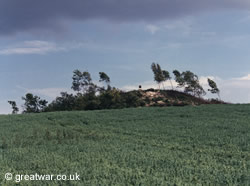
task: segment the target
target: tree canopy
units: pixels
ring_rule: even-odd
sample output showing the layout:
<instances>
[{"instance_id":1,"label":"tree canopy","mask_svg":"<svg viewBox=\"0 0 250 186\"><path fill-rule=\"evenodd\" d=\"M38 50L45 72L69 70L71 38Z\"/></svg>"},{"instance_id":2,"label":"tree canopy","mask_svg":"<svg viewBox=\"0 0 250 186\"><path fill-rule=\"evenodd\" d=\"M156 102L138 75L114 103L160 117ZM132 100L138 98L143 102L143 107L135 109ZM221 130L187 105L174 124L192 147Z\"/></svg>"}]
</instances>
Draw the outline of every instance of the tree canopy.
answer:
<instances>
[{"instance_id":1,"label":"tree canopy","mask_svg":"<svg viewBox=\"0 0 250 186\"><path fill-rule=\"evenodd\" d=\"M108 84L110 83L110 79L108 75L104 72L99 72L100 79L99 82L104 82Z\"/></svg>"},{"instance_id":2,"label":"tree canopy","mask_svg":"<svg viewBox=\"0 0 250 186\"><path fill-rule=\"evenodd\" d=\"M19 110L19 108L17 106L15 101L9 101L7 102L11 105L12 109L12 114L17 114Z\"/></svg>"},{"instance_id":3,"label":"tree canopy","mask_svg":"<svg viewBox=\"0 0 250 186\"><path fill-rule=\"evenodd\" d=\"M159 64L153 63L151 64L151 68L153 72L154 76L154 80L158 83L160 89L160 85L165 79L164 75L161 68Z\"/></svg>"},{"instance_id":4,"label":"tree canopy","mask_svg":"<svg viewBox=\"0 0 250 186\"><path fill-rule=\"evenodd\" d=\"M199 82L199 79L197 75L190 71L185 71L181 73L179 71L175 70L173 72L175 76L175 79L178 84L179 87L183 87L184 88L184 92L194 94L192 95L197 96L199 97L206 94L206 93L202 87Z\"/></svg>"},{"instance_id":5,"label":"tree canopy","mask_svg":"<svg viewBox=\"0 0 250 186\"><path fill-rule=\"evenodd\" d=\"M208 89L208 91L209 91L213 94L217 94L220 100L220 93L219 95L220 91L217 86L217 85L212 79L208 78L208 84L211 89Z\"/></svg>"},{"instance_id":6,"label":"tree canopy","mask_svg":"<svg viewBox=\"0 0 250 186\"><path fill-rule=\"evenodd\" d=\"M89 88L92 84L92 79L90 73L87 71L82 72L79 70L75 70L74 72L73 70L73 75L72 80L73 78L72 86L71 88L75 91L79 92L81 91L83 92L88 91Z\"/></svg>"},{"instance_id":7,"label":"tree canopy","mask_svg":"<svg viewBox=\"0 0 250 186\"><path fill-rule=\"evenodd\" d=\"M22 112L27 113L32 113L32 112L34 113L41 112L45 109L48 102L45 100L44 100L37 96L35 96L31 93L27 93L24 98L23 96L22 98L25 102L23 108L24 106L24 111Z\"/></svg>"}]
</instances>

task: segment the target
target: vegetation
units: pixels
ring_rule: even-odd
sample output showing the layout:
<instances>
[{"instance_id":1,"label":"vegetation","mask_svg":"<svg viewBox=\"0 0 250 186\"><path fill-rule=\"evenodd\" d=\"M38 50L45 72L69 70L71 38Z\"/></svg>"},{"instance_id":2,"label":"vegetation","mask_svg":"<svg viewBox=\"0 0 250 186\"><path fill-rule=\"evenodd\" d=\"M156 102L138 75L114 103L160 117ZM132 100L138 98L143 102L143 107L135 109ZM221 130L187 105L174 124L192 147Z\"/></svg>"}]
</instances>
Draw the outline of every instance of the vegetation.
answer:
<instances>
[{"instance_id":1,"label":"vegetation","mask_svg":"<svg viewBox=\"0 0 250 186\"><path fill-rule=\"evenodd\" d=\"M110 83L110 77L104 72L99 72L100 79L99 82L105 82L108 86Z\"/></svg>"},{"instance_id":2,"label":"vegetation","mask_svg":"<svg viewBox=\"0 0 250 186\"><path fill-rule=\"evenodd\" d=\"M181 73L179 71L175 70L173 72L175 75L175 79L178 84L178 86L182 88L183 86L185 94L186 93L192 93L193 96L197 96L200 97L206 94L206 93L202 87L199 82L199 79L197 75L190 71L186 71Z\"/></svg>"},{"instance_id":3,"label":"vegetation","mask_svg":"<svg viewBox=\"0 0 250 186\"><path fill-rule=\"evenodd\" d=\"M9 101L7 102L11 105L12 109L12 114L17 114L19 110L19 108L17 106L15 101Z\"/></svg>"},{"instance_id":4,"label":"vegetation","mask_svg":"<svg viewBox=\"0 0 250 186\"><path fill-rule=\"evenodd\" d=\"M36 96L35 97L32 93L28 93L25 95L26 96L21 98L25 101L24 106L24 111L22 112L27 113L36 113L44 111L44 109L45 109L48 102L46 100L42 100L40 97Z\"/></svg>"},{"instance_id":5,"label":"vegetation","mask_svg":"<svg viewBox=\"0 0 250 186\"><path fill-rule=\"evenodd\" d=\"M82 72L78 70L75 70L73 73L73 75L72 80L73 78L72 86L71 88L75 91L76 91L80 94L81 94L80 92L88 94L90 93L90 94L96 91L96 86L92 81L92 79L90 73L86 71Z\"/></svg>"},{"instance_id":6,"label":"vegetation","mask_svg":"<svg viewBox=\"0 0 250 186\"><path fill-rule=\"evenodd\" d=\"M154 80L158 83L159 87L160 90L160 84L162 84L164 88L164 85L163 82L169 80L173 91L173 87L170 74L167 70L162 70L160 65L155 63L152 63L151 65L151 69L154 75Z\"/></svg>"},{"instance_id":7,"label":"vegetation","mask_svg":"<svg viewBox=\"0 0 250 186\"><path fill-rule=\"evenodd\" d=\"M0 185L8 186L15 185L14 181L4 181L4 174L8 172L14 174L72 174L79 173L81 181L21 181L18 185L22 186L41 185L80 185L171 185L250 185L250 130L249 119L250 105L202 105L194 107L190 106L182 107L150 107L113 110L87 111L61 112L0 116Z\"/></svg>"},{"instance_id":8,"label":"vegetation","mask_svg":"<svg viewBox=\"0 0 250 186\"><path fill-rule=\"evenodd\" d=\"M162 71L164 78L165 81L169 80L171 85L173 91L173 85L171 79L170 73L168 71L164 70Z\"/></svg>"},{"instance_id":9,"label":"vegetation","mask_svg":"<svg viewBox=\"0 0 250 186\"><path fill-rule=\"evenodd\" d=\"M82 72L78 69L73 71L72 84L71 88L77 93L75 94L69 94L66 92L61 92L61 96L59 96L48 105L46 100L42 100L37 96L30 93L26 94L22 99L25 100L23 113L29 113L59 111L86 110L109 109L134 107L143 106L175 106L191 104L193 105L207 103L214 103L219 104L224 102L223 101L217 100L204 101L201 97L206 94L199 82L199 79L197 75L190 71L185 71L181 73L176 70L172 71L175 76L175 80L180 88L184 88L184 94L190 94L195 98L190 98L190 96L186 95L187 100L183 100L183 95L178 91L174 91L173 85L171 79L170 73L166 70L162 70L161 66L156 63L152 63L151 68L154 75L154 80L158 83L159 87L157 98L152 90L153 97L141 90L137 90L126 92L120 90L110 85L110 77L104 72L99 72L99 82L103 82L107 86L98 86L92 81L91 74L87 71ZM215 82L209 79L208 80L209 86L211 87L210 92L219 94L219 90ZM169 79L173 91L165 90L164 85L164 81L168 81ZM18 109L13 101L8 103L12 105L13 114L18 112ZM165 92L160 91L160 87L161 83ZM174 101L173 96L169 97L169 95L174 95ZM181 94L181 98L177 96ZM189 100L196 100L193 102ZM151 104L153 100L154 104Z\"/></svg>"},{"instance_id":10,"label":"vegetation","mask_svg":"<svg viewBox=\"0 0 250 186\"><path fill-rule=\"evenodd\" d=\"M212 88L207 90L209 91L213 94L217 94L220 100L220 90L218 88L216 83L212 80L208 78L208 82L210 88Z\"/></svg>"},{"instance_id":11,"label":"vegetation","mask_svg":"<svg viewBox=\"0 0 250 186\"><path fill-rule=\"evenodd\" d=\"M160 90L160 84L166 79L165 75L167 75L167 72L164 74L159 64L153 63L151 64L151 68L153 72L154 76L154 80L158 83L159 87Z\"/></svg>"}]
</instances>

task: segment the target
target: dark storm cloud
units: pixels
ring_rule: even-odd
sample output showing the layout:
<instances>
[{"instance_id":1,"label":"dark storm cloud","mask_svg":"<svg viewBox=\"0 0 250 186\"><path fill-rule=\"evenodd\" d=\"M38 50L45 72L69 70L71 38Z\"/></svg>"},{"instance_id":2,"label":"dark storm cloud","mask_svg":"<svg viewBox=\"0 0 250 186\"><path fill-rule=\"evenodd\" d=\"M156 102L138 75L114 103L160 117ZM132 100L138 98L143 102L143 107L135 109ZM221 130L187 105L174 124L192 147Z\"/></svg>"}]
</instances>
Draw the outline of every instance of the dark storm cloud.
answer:
<instances>
[{"instance_id":1,"label":"dark storm cloud","mask_svg":"<svg viewBox=\"0 0 250 186\"><path fill-rule=\"evenodd\" d=\"M37 29L43 29L54 30L60 27L65 20L76 20L99 19L103 19L120 22L143 21L150 21L173 18L176 17L193 14L198 12L207 11L212 11L217 9L226 8L249 9L249 0L0 0L0 34L9 34L21 31L27 31Z\"/></svg>"}]
</instances>

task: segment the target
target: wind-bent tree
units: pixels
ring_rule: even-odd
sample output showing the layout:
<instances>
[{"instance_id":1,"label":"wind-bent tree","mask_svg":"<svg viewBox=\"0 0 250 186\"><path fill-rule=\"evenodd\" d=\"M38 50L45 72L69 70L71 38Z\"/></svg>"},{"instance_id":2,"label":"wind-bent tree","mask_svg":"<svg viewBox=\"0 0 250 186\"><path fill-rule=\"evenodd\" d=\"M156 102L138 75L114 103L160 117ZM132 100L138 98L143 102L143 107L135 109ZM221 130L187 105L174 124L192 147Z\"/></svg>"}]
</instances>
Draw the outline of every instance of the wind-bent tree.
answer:
<instances>
[{"instance_id":1,"label":"wind-bent tree","mask_svg":"<svg viewBox=\"0 0 250 186\"><path fill-rule=\"evenodd\" d=\"M175 80L178 84L177 88L178 87L183 87L184 83L184 80L181 73L177 70L174 70L173 73L175 76Z\"/></svg>"},{"instance_id":2,"label":"wind-bent tree","mask_svg":"<svg viewBox=\"0 0 250 186\"><path fill-rule=\"evenodd\" d=\"M199 82L199 80L198 76L194 74L194 73L190 71L186 71L181 73L177 70L174 70L173 72L175 76L175 79L178 84L178 87L182 87L184 88L184 92L188 93L192 93L194 96L198 96L199 97L206 94L206 93L202 87Z\"/></svg>"},{"instance_id":3,"label":"wind-bent tree","mask_svg":"<svg viewBox=\"0 0 250 186\"><path fill-rule=\"evenodd\" d=\"M220 95L220 91L217 86L217 85L214 81L209 78L208 79L208 85L209 85L211 89L208 89L208 91L209 91L213 94L217 94L220 100L221 100Z\"/></svg>"},{"instance_id":4,"label":"wind-bent tree","mask_svg":"<svg viewBox=\"0 0 250 186\"><path fill-rule=\"evenodd\" d=\"M31 93L27 93L24 98L23 96L22 98L25 102L23 106L24 107L24 111L22 112L27 113L36 113L41 112L45 109L48 102L46 100L42 100L40 97L36 96L35 96Z\"/></svg>"},{"instance_id":5,"label":"wind-bent tree","mask_svg":"<svg viewBox=\"0 0 250 186\"><path fill-rule=\"evenodd\" d=\"M198 96L199 97L206 94L206 93L202 87L199 82L199 79L197 75L190 71L186 71L182 73L182 75L184 80L185 86L186 84L184 91L188 93L190 92L193 93L194 96Z\"/></svg>"},{"instance_id":6,"label":"wind-bent tree","mask_svg":"<svg viewBox=\"0 0 250 186\"><path fill-rule=\"evenodd\" d=\"M169 80L171 85L173 91L173 85L171 79L170 73L167 71L166 70L162 70L163 76L165 81Z\"/></svg>"},{"instance_id":7,"label":"wind-bent tree","mask_svg":"<svg viewBox=\"0 0 250 186\"><path fill-rule=\"evenodd\" d=\"M154 75L154 79L158 84L159 85L159 89L160 89L160 85L164 80L165 79L161 68L159 64L153 63L151 64L151 68L152 70Z\"/></svg>"},{"instance_id":8,"label":"wind-bent tree","mask_svg":"<svg viewBox=\"0 0 250 186\"><path fill-rule=\"evenodd\" d=\"M80 72L82 71L76 70L75 70L72 78L73 80L72 85L72 89L78 92L76 96L76 108L78 109L91 110L98 109L99 103L99 101L96 93L99 91L100 91L100 89L97 85L92 82L92 79L90 73L86 71Z\"/></svg>"},{"instance_id":9,"label":"wind-bent tree","mask_svg":"<svg viewBox=\"0 0 250 186\"><path fill-rule=\"evenodd\" d=\"M108 84L110 83L110 79L108 75L104 72L99 72L100 79L99 82L104 82Z\"/></svg>"},{"instance_id":10,"label":"wind-bent tree","mask_svg":"<svg viewBox=\"0 0 250 186\"><path fill-rule=\"evenodd\" d=\"M15 101L9 101L7 102L11 105L12 109L12 114L17 114L19 110L19 108L17 106Z\"/></svg>"},{"instance_id":11,"label":"wind-bent tree","mask_svg":"<svg viewBox=\"0 0 250 186\"><path fill-rule=\"evenodd\" d=\"M81 90L83 93L87 93L89 92L96 91L94 90L98 87L96 85L92 83L92 79L90 73L87 71L82 72L78 70L74 70L76 71L73 71L73 75L72 80L73 78L72 87L71 87L75 92L76 90L79 94Z\"/></svg>"},{"instance_id":12,"label":"wind-bent tree","mask_svg":"<svg viewBox=\"0 0 250 186\"><path fill-rule=\"evenodd\" d=\"M111 89L110 84L110 79L108 75L104 72L99 72L99 76L100 76L99 82L105 82L107 86L107 90L110 90Z\"/></svg>"},{"instance_id":13,"label":"wind-bent tree","mask_svg":"<svg viewBox=\"0 0 250 186\"><path fill-rule=\"evenodd\" d=\"M75 70L73 71L73 75L72 80L73 78L72 87L71 88L75 91L80 92L81 88L80 85L81 87L81 81L82 75L81 71L77 70Z\"/></svg>"}]
</instances>

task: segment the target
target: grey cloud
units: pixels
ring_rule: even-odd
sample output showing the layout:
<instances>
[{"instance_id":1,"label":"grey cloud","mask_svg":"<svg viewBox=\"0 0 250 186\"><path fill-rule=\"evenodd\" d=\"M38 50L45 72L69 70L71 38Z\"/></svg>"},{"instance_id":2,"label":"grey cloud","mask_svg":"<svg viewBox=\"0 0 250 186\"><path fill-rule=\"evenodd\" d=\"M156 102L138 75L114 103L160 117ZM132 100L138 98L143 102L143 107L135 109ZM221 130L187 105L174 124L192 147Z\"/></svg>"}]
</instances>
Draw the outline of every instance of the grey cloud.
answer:
<instances>
[{"instance_id":1,"label":"grey cloud","mask_svg":"<svg viewBox=\"0 0 250 186\"><path fill-rule=\"evenodd\" d=\"M0 0L0 34L9 34L17 32L34 30L37 29L57 30L61 28L65 20L78 20L83 21L89 19L103 19L120 22L145 21L152 21L173 18L193 14L204 11L210 11L227 8L238 9L249 9L250 5L249 0Z\"/></svg>"}]
</instances>

